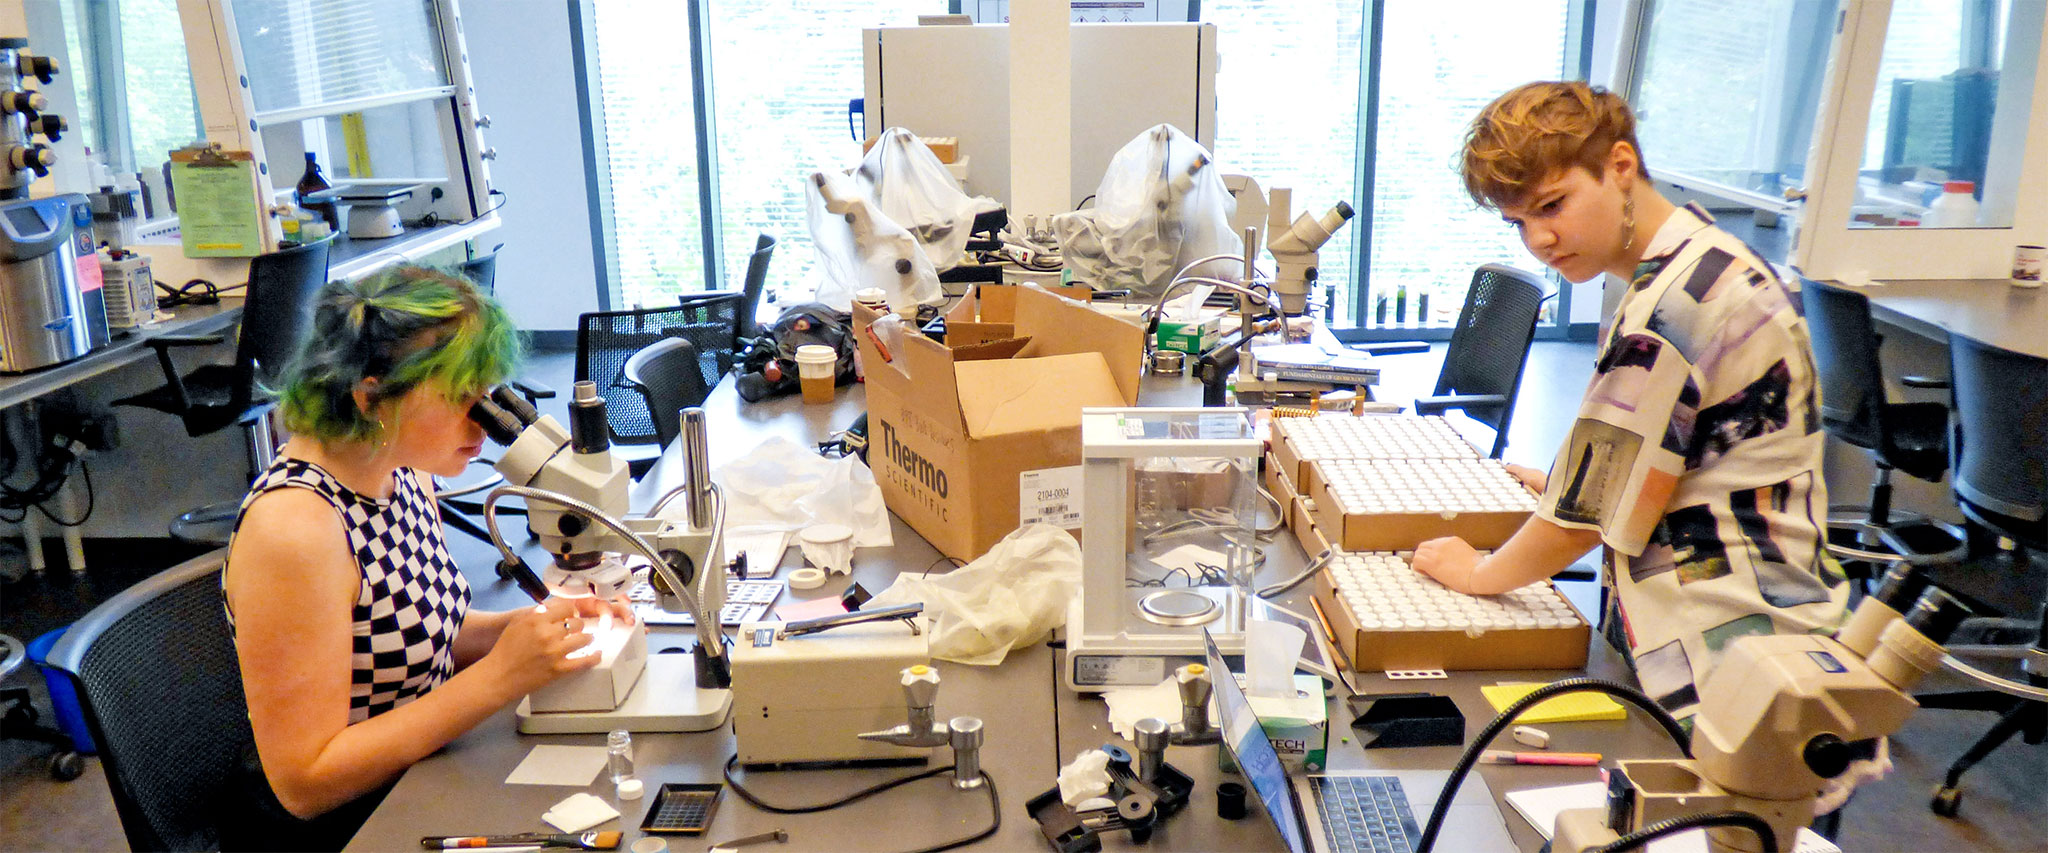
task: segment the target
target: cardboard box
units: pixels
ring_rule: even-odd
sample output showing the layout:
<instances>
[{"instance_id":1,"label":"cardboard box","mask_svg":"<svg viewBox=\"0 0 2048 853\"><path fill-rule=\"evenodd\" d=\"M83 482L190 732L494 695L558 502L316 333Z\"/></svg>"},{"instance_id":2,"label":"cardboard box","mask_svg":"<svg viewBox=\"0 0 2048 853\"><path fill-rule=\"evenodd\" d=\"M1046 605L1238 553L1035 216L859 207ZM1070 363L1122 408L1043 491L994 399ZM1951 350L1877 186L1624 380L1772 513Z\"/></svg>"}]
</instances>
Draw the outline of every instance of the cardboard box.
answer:
<instances>
[{"instance_id":1,"label":"cardboard box","mask_svg":"<svg viewBox=\"0 0 2048 853\"><path fill-rule=\"evenodd\" d=\"M946 343L955 348L1009 340L1030 333L1020 333L1017 329L1018 304L1022 294L1039 291L1047 292L1073 300L1083 306L1089 305L1093 290L1085 285L1029 286L984 284L974 288L946 314Z\"/></svg>"},{"instance_id":2,"label":"cardboard box","mask_svg":"<svg viewBox=\"0 0 2048 853\"><path fill-rule=\"evenodd\" d=\"M1346 507L1339 496L1330 490L1327 476L1318 471L1309 497L1315 503L1317 524L1332 544L1347 551L1407 551L1424 541L1441 537L1456 536L1464 539L1476 549L1489 550L1502 546L1533 513L1526 511L1387 513L1367 513ZM1311 461L1308 466L1315 469L1320 463Z\"/></svg>"},{"instance_id":3,"label":"cardboard box","mask_svg":"<svg viewBox=\"0 0 2048 853\"><path fill-rule=\"evenodd\" d=\"M886 361L872 335L859 335L867 379L870 449L868 459L888 507L947 556L972 561L1019 526L1023 475L1035 471L1034 483L1060 482L1071 476L1073 494L1079 496L1080 410L1087 406L1131 406L1137 400L1143 333L1140 329L1039 289L984 285L948 317L947 345L919 335L908 335ZM873 313L856 305L856 329L875 319ZM1062 526L1079 529L1079 504L1070 503L1072 524Z\"/></svg>"},{"instance_id":4,"label":"cardboard box","mask_svg":"<svg viewBox=\"0 0 2048 853\"><path fill-rule=\"evenodd\" d=\"M1314 520L1314 503L1307 498L1295 497L1290 505L1288 523L1305 554L1311 557L1331 548L1331 544Z\"/></svg>"},{"instance_id":5,"label":"cardboard box","mask_svg":"<svg viewBox=\"0 0 2048 853\"><path fill-rule=\"evenodd\" d=\"M590 646L600 650L600 664L594 668L567 674L529 695L530 709L532 713L612 711L625 701L646 667L646 632L638 625L614 624L610 630L596 636Z\"/></svg>"}]
</instances>

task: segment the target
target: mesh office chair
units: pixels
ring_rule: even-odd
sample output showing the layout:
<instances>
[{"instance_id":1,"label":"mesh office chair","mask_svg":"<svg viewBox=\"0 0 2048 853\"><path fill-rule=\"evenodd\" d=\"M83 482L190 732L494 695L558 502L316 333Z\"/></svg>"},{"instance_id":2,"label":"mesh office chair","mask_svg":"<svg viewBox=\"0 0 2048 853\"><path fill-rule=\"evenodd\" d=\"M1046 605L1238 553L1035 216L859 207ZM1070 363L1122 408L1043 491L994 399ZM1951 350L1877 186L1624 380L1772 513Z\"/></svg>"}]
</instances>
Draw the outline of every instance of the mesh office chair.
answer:
<instances>
[{"instance_id":1,"label":"mesh office chair","mask_svg":"<svg viewBox=\"0 0 2048 853\"><path fill-rule=\"evenodd\" d=\"M328 243L319 242L258 256L250 260L249 278L233 364L205 364L180 376L171 355L171 348L223 344L225 336L160 336L144 342L156 352L166 383L153 390L114 401L114 405L140 406L179 416L190 436L201 437L235 424L245 428L251 480L269 465L276 449L268 418L275 401L263 389L272 385L302 343L309 325L314 294L325 282L328 263ZM185 541L224 545L240 498L183 513L171 524L171 534Z\"/></svg>"},{"instance_id":2,"label":"mesh office chair","mask_svg":"<svg viewBox=\"0 0 2048 853\"><path fill-rule=\"evenodd\" d=\"M1802 283L1801 297L1818 374L1823 426L1832 435L1871 454L1876 471L1868 505L1830 508L1829 546L1854 577L1869 578L1872 564L1900 560L1916 564L1950 563L1962 558L1966 546L1961 529L1917 515L1895 515L1891 509L1893 469L1930 482L1940 482L1948 470L1947 404L1936 402L1887 402L1880 359L1881 336L1874 329L1867 295L1809 280ZM1905 375L1899 382L1910 388L1948 388L1947 380Z\"/></svg>"},{"instance_id":3,"label":"mesh office chair","mask_svg":"<svg viewBox=\"0 0 2048 853\"><path fill-rule=\"evenodd\" d=\"M244 746L253 740L234 645L223 615L220 575L226 551L216 551L164 571L115 596L77 621L51 651L47 664L74 679L89 730L97 742L117 812L132 850L217 850L222 798Z\"/></svg>"},{"instance_id":4,"label":"mesh office chair","mask_svg":"<svg viewBox=\"0 0 2048 853\"><path fill-rule=\"evenodd\" d=\"M1496 438L1488 455L1498 459L1504 450L1520 382L1545 294L1542 281L1536 274L1499 264L1485 264L1477 269L1446 350L1445 359L1433 394L1415 399L1412 410L1419 415L1438 415L1455 408L1495 430Z\"/></svg>"},{"instance_id":5,"label":"mesh office chair","mask_svg":"<svg viewBox=\"0 0 2048 853\"><path fill-rule=\"evenodd\" d=\"M702 360L695 345L683 338L666 338L632 354L622 369L621 384L639 391L651 416L659 445L665 448L680 434L679 412L685 408L701 405L710 394L711 386L706 384Z\"/></svg>"},{"instance_id":6,"label":"mesh office chair","mask_svg":"<svg viewBox=\"0 0 2048 853\"><path fill-rule=\"evenodd\" d=\"M1956 425L1952 434L1954 495L1965 517L2019 543L2009 569L2025 567L2029 550L2048 550L2048 360L1985 346L1960 336L1950 336L1952 385ZM2000 720L1949 768L1942 785L1937 788L1931 808L1938 814L1952 817L1959 811L1961 775L2017 733L2030 745L2048 740L2048 704L1987 691L1964 691L1916 697L1924 708L1984 710L2000 714ZM2035 613L2028 647L2003 651L2019 658L2029 683L2048 688L2048 602ZM1955 644L1950 653L1966 654L1973 650ZM2048 591L2034 590L2035 598Z\"/></svg>"},{"instance_id":7,"label":"mesh office chair","mask_svg":"<svg viewBox=\"0 0 2048 853\"><path fill-rule=\"evenodd\" d=\"M750 256L740 292L744 300L735 325L735 337L742 343L763 334L765 330L758 320L759 307L765 288L768 267L777 241L771 234L758 234L756 247ZM744 349L743 344L735 349Z\"/></svg>"},{"instance_id":8,"label":"mesh office chair","mask_svg":"<svg viewBox=\"0 0 2048 853\"><path fill-rule=\"evenodd\" d=\"M677 306L581 314L579 319L575 380L596 382L599 394L607 398L607 413L612 441L621 444L654 444L660 439L645 399L638 394L619 394L634 389L623 382L625 363L640 350L669 337L687 339L697 351L699 372L706 388L714 387L735 361L736 331L744 294L728 291L685 295ZM653 465L653 457L630 460L635 477Z\"/></svg>"},{"instance_id":9,"label":"mesh office chair","mask_svg":"<svg viewBox=\"0 0 2048 853\"><path fill-rule=\"evenodd\" d=\"M63 781L75 780L84 770L83 758L75 749L74 741L63 732L39 722L40 714L33 704L29 689L24 687L0 687L0 740L23 740L46 744L56 749L49 759L48 769L53 778ZM27 644L12 636L0 633L0 682L28 661Z\"/></svg>"}]
</instances>

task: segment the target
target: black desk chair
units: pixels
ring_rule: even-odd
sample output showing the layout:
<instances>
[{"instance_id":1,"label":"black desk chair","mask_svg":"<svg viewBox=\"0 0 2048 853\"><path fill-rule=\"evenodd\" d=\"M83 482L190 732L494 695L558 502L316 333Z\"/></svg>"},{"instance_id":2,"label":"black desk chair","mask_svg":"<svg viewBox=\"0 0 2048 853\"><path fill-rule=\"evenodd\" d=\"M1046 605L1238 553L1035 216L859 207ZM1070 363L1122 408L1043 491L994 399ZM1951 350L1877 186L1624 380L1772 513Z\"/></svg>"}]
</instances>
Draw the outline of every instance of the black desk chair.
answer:
<instances>
[{"instance_id":1,"label":"black desk chair","mask_svg":"<svg viewBox=\"0 0 2048 853\"><path fill-rule=\"evenodd\" d=\"M1895 515L1892 510L1892 470L1938 484L1948 470L1948 406L1939 402L1887 402L1879 353L1881 339L1872 322L1867 295L1808 280L1803 283L1801 296L1820 384L1823 427L1832 435L1871 454L1876 472L1868 505L1830 508L1829 547L1859 581L1875 576L1882 562L1901 561L1921 565L1952 563L1962 558L1966 545L1961 529L1917 515ZM1947 380L1905 375L1899 382L1909 388L1948 388Z\"/></svg>"},{"instance_id":2,"label":"black desk chair","mask_svg":"<svg viewBox=\"0 0 2048 853\"><path fill-rule=\"evenodd\" d=\"M222 798L238 765L242 748L253 740L236 652L222 609L221 578L226 551L216 551L164 571L106 601L75 623L51 650L47 664L70 677L77 686L87 724L98 745L116 809L132 850L218 850Z\"/></svg>"},{"instance_id":3,"label":"black desk chair","mask_svg":"<svg viewBox=\"0 0 2048 853\"><path fill-rule=\"evenodd\" d=\"M53 778L62 781L72 781L84 772L83 758L75 749L73 740L58 729L39 723L40 714L33 704L30 689L23 687L0 687L0 740L22 740L46 744L56 749L50 758L48 769ZM0 681L21 668L28 659L26 642L5 634L0 634Z\"/></svg>"},{"instance_id":4,"label":"black desk chair","mask_svg":"<svg viewBox=\"0 0 2048 853\"><path fill-rule=\"evenodd\" d=\"M684 295L676 306L582 314L579 319L575 380L596 382L599 394L607 399L607 418L613 443L655 445L661 438L645 399L637 393L629 395L616 392L635 389L624 381L626 362L638 351L670 337L686 339L696 351L698 366L705 388L711 388L735 363L737 316L743 309L744 294L728 291ZM629 459L629 468L637 478L653 465L656 455Z\"/></svg>"},{"instance_id":5,"label":"black desk chair","mask_svg":"<svg viewBox=\"0 0 2048 853\"><path fill-rule=\"evenodd\" d=\"M666 338L636 352L627 361L622 370L621 384L639 391L651 416L659 445L665 449L680 433L679 413L682 409L700 405L708 398L712 386L707 383L703 361L695 345L685 338Z\"/></svg>"},{"instance_id":6,"label":"black desk chair","mask_svg":"<svg viewBox=\"0 0 2048 853\"><path fill-rule=\"evenodd\" d=\"M205 364L180 376L169 351L173 348L223 344L225 336L159 336L144 342L155 350L166 384L150 391L114 401L114 405L140 406L179 416L191 437L203 436L237 424L245 429L251 482L269 465L276 449L268 416L275 402L265 389L272 386L301 345L310 321L314 294L326 281L329 243L321 241L252 258L233 364ZM186 541L224 546L239 503L239 498L182 513L171 525L171 535Z\"/></svg>"},{"instance_id":7,"label":"black desk chair","mask_svg":"<svg viewBox=\"0 0 2048 853\"><path fill-rule=\"evenodd\" d=\"M2048 550L2048 360L1992 348L1956 335L1950 338L1955 428L1952 434L1954 495L1966 518L2018 543L2006 565L2016 573L2027 565L2030 550ZM1989 691L1963 691L1916 697L1924 708L1984 710L2000 714L2000 720L1950 767L1931 804L1937 814L1952 817L1959 811L1961 775L2017 733L2030 745L2048 740L2048 704ZM2048 688L2048 602L2034 615L2031 642L2017 653L2029 683ZM1952 637L1952 653L1967 639ZM1967 621L1958 635L1972 627Z\"/></svg>"},{"instance_id":8,"label":"black desk chair","mask_svg":"<svg viewBox=\"0 0 2048 853\"><path fill-rule=\"evenodd\" d=\"M757 238L756 248L750 255L740 294L744 298L735 326L736 350L744 351L744 342L761 335L765 330L758 320L758 313L765 286L768 269L777 240L771 235L762 232Z\"/></svg>"},{"instance_id":9,"label":"black desk chair","mask_svg":"<svg viewBox=\"0 0 2048 853\"><path fill-rule=\"evenodd\" d=\"M1505 446L1517 395L1545 292L1542 280L1537 274L1497 263L1478 266L1446 350L1445 358L1433 394L1415 399L1412 408L1417 415L1441 415L1454 408L1495 430L1496 436L1489 455L1500 459ZM1377 355L1415 351L1413 343L1359 345L1355 348Z\"/></svg>"}]
</instances>

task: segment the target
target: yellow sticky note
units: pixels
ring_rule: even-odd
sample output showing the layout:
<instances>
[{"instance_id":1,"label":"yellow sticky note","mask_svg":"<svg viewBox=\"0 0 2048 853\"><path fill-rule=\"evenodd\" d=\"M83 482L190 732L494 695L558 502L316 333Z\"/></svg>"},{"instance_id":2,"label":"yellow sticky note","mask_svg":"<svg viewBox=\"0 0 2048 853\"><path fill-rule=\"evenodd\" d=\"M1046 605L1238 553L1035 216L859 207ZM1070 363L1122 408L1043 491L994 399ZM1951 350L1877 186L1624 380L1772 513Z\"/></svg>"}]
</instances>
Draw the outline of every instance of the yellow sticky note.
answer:
<instances>
[{"instance_id":1,"label":"yellow sticky note","mask_svg":"<svg viewBox=\"0 0 2048 853\"><path fill-rule=\"evenodd\" d=\"M1554 697L1537 704L1523 713L1515 722L1527 724L1625 719L1625 708L1604 693L1580 692ZM1541 683L1519 682L1505 682L1498 684L1481 686L1482 693L1497 712L1504 710L1510 705L1545 685Z\"/></svg>"}]
</instances>

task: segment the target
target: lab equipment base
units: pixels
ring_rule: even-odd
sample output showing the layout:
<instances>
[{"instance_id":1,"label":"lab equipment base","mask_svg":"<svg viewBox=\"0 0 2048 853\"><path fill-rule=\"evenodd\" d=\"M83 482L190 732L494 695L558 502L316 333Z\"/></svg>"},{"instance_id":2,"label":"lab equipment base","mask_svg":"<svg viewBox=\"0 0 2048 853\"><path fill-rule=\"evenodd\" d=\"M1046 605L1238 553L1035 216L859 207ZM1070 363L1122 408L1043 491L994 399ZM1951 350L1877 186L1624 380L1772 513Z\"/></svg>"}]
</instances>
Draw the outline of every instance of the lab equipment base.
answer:
<instances>
[{"instance_id":1,"label":"lab equipment base","mask_svg":"<svg viewBox=\"0 0 2048 853\"><path fill-rule=\"evenodd\" d=\"M522 699L516 711L518 731L527 734L595 733L622 729L635 732L699 732L717 728L724 724L732 704L732 692L727 689L702 689L695 687L694 663L691 654L652 654L647 657L647 667L638 684L618 708L607 712L568 712L534 713L528 700Z\"/></svg>"}]
</instances>

